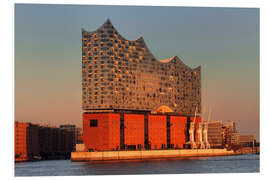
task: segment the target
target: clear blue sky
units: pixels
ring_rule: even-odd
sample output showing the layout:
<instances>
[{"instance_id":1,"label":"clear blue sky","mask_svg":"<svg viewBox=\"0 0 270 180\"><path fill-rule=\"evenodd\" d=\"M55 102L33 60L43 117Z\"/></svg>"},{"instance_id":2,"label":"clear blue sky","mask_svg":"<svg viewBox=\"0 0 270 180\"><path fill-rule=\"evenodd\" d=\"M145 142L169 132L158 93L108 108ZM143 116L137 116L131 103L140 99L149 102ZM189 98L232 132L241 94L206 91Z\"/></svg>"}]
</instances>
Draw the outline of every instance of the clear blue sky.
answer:
<instances>
[{"instance_id":1,"label":"clear blue sky","mask_svg":"<svg viewBox=\"0 0 270 180\"><path fill-rule=\"evenodd\" d=\"M235 8L207 8L171 7L108 6L75 5L42 5L16 4L15 9L15 121L47 122L57 125L65 123L74 123L81 127L81 27L93 32L109 18L115 27L122 36L130 40L143 36L149 48L157 59L164 59L176 55L180 57L186 65L192 67L202 66L202 91L203 109L206 110L206 105L211 106L213 113L212 120L221 120L225 123L228 119L235 121L240 132L255 134L259 139L259 9Z\"/></svg>"}]
</instances>

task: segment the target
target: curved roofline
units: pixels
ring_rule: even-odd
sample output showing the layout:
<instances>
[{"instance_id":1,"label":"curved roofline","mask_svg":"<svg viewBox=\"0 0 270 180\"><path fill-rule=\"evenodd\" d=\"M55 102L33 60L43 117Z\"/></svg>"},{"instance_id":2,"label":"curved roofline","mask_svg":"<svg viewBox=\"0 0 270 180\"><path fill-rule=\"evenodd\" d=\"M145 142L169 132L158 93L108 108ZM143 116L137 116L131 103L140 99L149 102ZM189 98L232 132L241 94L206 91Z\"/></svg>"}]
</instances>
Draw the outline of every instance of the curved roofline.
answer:
<instances>
[{"instance_id":1,"label":"curved roofline","mask_svg":"<svg viewBox=\"0 0 270 180\"><path fill-rule=\"evenodd\" d=\"M123 37L116 29L111 22L109 18L99 27L99 28L94 31L88 32L90 31L86 31L83 27L82 30L82 32L86 32L92 34L96 33L97 32L101 29L107 24L110 24L120 38L125 41L132 42L141 42L145 47L145 48L156 61L163 64L167 63L167 64L171 63L174 59L182 64L190 70L192 71L196 71L200 69L201 67L202 66L195 67L197 68L192 68L188 66L177 56L173 56L169 58L165 59L157 59L152 53L149 49L142 36L139 37L134 40L129 40Z\"/></svg>"}]
</instances>

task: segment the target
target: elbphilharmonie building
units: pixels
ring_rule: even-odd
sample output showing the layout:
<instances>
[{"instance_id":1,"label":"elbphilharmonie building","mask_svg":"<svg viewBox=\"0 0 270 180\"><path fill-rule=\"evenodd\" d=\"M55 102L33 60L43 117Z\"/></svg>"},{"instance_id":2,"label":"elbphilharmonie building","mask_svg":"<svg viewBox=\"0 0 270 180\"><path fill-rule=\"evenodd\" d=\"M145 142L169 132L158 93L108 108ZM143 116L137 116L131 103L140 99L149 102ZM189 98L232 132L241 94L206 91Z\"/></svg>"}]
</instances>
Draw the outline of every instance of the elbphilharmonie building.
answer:
<instances>
[{"instance_id":1,"label":"elbphilharmonie building","mask_svg":"<svg viewBox=\"0 0 270 180\"><path fill-rule=\"evenodd\" d=\"M190 130L191 124L194 125L194 137L196 142L200 138L196 134L196 128L201 119L200 115L201 111L201 70L200 66L193 69L184 64L181 59L176 56L163 60L159 60L154 57L147 47L142 37L135 40L128 40L121 36L113 26L109 19L96 30L91 32L82 29L82 99L83 121L83 137L86 150L94 150L147 149L184 148L185 143L190 142L194 144L193 134Z\"/></svg>"},{"instance_id":2,"label":"elbphilharmonie building","mask_svg":"<svg viewBox=\"0 0 270 180\"><path fill-rule=\"evenodd\" d=\"M82 76L83 110L104 110L108 109L112 110L116 109L146 111L153 112L157 111L159 107L165 107L176 113L187 115L194 114L195 110L200 114L201 108L201 77L200 66L194 69L187 66L176 56L163 60L159 60L154 57L147 47L142 37L135 40L127 40L121 36L108 19L102 26L95 31L89 32L82 30Z\"/></svg>"}]
</instances>

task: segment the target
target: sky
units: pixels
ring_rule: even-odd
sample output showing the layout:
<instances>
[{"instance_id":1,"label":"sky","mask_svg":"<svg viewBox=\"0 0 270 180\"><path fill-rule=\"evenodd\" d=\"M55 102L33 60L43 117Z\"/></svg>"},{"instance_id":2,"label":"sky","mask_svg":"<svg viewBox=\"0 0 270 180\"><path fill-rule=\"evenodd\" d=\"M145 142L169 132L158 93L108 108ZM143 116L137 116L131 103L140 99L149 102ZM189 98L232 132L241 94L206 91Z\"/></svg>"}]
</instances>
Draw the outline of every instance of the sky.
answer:
<instances>
[{"instance_id":1,"label":"sky","mask_svg":"<svg viewBox=\"0 0 270 180\"><path fill-rule=\"evenodd\" d=\"M142 36L150 50L157 59L164 59L174 56L180 57L186 65L192 68L202 66L202 111L207 112L210 108L212 112L211 121L218 120L225 122L229 120L235 121L239 132L245 134L253 134L259 139L259 43L259 8L203 8L181 7L113 6L73 5L45 5L15 4L15 50L15 120L25 122L55 125L70 123L82 126L81 109L81 28L91 31L96 30L109 18L114 26L121 35L127 39L132 40Z\"/></svg>"}]
</instances>

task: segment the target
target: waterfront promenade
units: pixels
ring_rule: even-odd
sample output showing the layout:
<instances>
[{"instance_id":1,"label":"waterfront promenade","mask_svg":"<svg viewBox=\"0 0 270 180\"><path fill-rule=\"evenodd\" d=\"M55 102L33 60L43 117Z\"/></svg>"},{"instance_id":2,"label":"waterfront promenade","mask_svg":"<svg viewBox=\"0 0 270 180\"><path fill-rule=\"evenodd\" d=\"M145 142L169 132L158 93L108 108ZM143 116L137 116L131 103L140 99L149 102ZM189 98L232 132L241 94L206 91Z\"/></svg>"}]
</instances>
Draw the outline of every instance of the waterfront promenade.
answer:
<instances>
[{"instance_id":1,"label":"waterfront promenade","mask_svg":"<svg viewBox=\"0 0 270 180\"><path fill-rule=\"evenodd\" d=\"M195 157L199 157L220 156L226 156L233 155L237 154L233 151L228 151L225 149L184 149L180 150L152 150L130 151L110 151L88 152L72 152L71 155L71 161L96 161L117 160L130 160L151 159L175 158Z\"/></svg>"}]
</instances>

